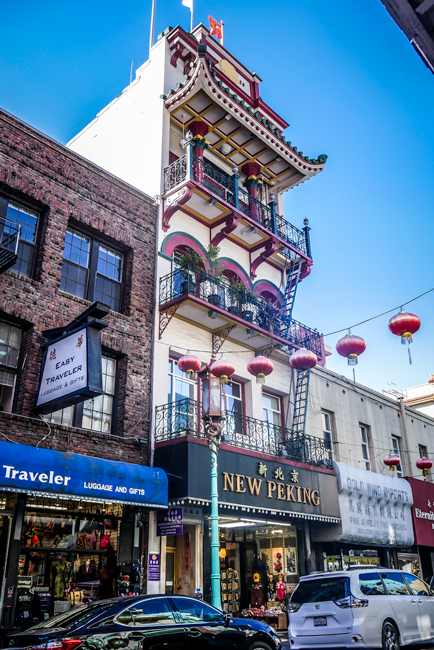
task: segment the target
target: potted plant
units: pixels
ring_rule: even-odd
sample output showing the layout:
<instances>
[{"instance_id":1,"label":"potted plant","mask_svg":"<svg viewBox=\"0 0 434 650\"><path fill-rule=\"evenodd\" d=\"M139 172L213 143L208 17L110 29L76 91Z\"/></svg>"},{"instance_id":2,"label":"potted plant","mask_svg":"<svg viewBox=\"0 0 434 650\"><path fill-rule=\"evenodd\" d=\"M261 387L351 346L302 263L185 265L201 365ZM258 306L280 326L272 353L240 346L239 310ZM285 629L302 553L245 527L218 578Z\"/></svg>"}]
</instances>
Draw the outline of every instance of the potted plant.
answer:
<instances>
[{"instance_id":1,"label":"potted plant","mask_svg":"<svg viewBox=\"0 0 434 650\"><path fill-rule=\"evenodd\" d=\"M209 244L205 254L209 267L208 275L209 287L209 291L206 298L211 304L217 307L224 307L225 299L225 289L223 283L224 278L223 273L223 267L222 263L218 261L220 250L220 248Z\"/></svg>"},{"instance_id":2,"label":"potted plant","mask_svg":"<svg viewBox=\"0 0 434 650\"><path fill-rule=\"evenodd\" d=\"M203 259L200 255L190 248L187 248L179 257L177 260L177 265L183 269L180 275L180 286L182 294L189 293L196 293L196 283L193 273L197 274L203 265Z\"/></svg>"}]
</instances>

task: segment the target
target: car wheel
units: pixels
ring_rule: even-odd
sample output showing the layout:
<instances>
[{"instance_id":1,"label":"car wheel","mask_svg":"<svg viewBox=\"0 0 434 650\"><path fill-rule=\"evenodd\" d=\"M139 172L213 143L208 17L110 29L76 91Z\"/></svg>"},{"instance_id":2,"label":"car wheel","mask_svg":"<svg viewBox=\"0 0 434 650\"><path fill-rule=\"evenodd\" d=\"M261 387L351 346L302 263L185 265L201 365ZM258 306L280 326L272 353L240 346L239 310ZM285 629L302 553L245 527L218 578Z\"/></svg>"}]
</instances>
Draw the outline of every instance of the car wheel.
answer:
<instances>
[{"instance_id":1,"label":"car wheel","mask_svg":"<svg viewBox=\"0 0 434 650\"><path fill-rule=\"evenodd\" d=\"M262 641L256 641L250 646L249 650L272 650L272 648L266 643Z\"/></svg>"},{"instance_id":2,"label":"car wheel","mask_svg":"<svg viewBox=\"0 0 434 650\"><path fill-rule=\"evenodd\" d=\"M390 622L383 623L382 636L382 646L383 650L399 650L400 646L399 641L399 635L397 630L394 624Z\"/></svg>"}]
</instances>

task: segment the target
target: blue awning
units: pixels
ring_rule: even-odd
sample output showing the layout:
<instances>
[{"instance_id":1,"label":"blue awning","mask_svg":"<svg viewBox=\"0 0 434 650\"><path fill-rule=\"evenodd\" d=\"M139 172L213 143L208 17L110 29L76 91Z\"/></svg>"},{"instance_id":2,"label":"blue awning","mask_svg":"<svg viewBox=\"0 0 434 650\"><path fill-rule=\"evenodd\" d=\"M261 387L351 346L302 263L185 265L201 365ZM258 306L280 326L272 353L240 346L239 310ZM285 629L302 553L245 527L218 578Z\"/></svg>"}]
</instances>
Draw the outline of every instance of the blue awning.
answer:
<instances>
[{"instance_id":1,"label":"blue awning","mask_svg":"<svg viewBox=\"0 0 434 650\"><path fill-rule=\"evenodd\" d=\"M6 442L0 442L0 490L10 491L45 496L56 496L73 499L111 503L129 504L153 508L168 508L168 479L164 470L150 467L113 461L71 453L66 453Z\"/></svg>"}]
</instances>

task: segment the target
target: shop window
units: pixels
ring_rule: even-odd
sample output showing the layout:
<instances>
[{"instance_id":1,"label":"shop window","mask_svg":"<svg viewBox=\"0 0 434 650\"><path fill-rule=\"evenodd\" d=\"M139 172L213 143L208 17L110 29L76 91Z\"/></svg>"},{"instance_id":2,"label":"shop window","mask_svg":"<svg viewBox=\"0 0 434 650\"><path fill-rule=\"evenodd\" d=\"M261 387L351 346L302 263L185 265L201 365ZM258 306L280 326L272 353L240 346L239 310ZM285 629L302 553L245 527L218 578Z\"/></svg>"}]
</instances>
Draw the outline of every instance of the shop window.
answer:
<instances>
[{"instance_id":1,"label":"shop window","mask_svg":"<svg viewBox=\"0 0 434 650\"><path fill-rule=\"evenodd\" d=\"M332 420L333 414L323 410L321 414L322 420L323 434L324 440L330 450L330 459L334 461L333 443L332 424Z\"/></svg>"},{"instance_id":2,"label":"shop window","mask_svg":"<svg viewBox=\"0 0 434 650\"><path fill-rule=\"evenodd\" d=\"M32 277L34 270L36 254L36 246L40 216L38 212L27 207L13 200L9 200L6 215L6 219L21 227L18 249L18 258L10 270L26 277ZM7 235L8 228L6 224L4 231Z\"/></svg>"},{"instance_id":3,"label":"shop window","mask_svg":"<svg viewBox=\"0 0 434 650\"><path fill-rule=\"evenodd\" d=\"M12 412L14 393L17 379L18 365L22 336L22 330L19 328L4 322L0 322L0 411Z\"/></svg>"},{"instance_id":4,"label":"shop window","mask_svg":"<svg viewBox=\"0 0 434 650\"><path fill-rule=\"evenodd\" d=\"M367 573L359 575L359 583L360 589L364 595L368 595L372 596L377 595L385 595L385 590L384 585L378 573Z\"/></svg>"},{"instance_id":5,"label":"shop window","mask_svg":"<svg viewBox=\"0 0 434 650\"><path fill-rule=\"evenodd\" d=\"M46 420L54 424L77 427L105 433L111 432L114 420L114 414L116 391L116 369L117 363L115 359L106 355L102 355L102 374L104 394L78 404L74 406L70 406L45 416Z\"/></svg>"},{"instance_id":6,"label":"shop window","mask_svg":"<svg viewBox=\"0 0 434 650\"><path fill-rule=\"evenodd\" d=\"M402 575L398 573L381 573L380 575L384 583L386 588L389 595L409 595L409 592L406 586Z\"/></svg>"},{"instance_id":7,"label":"shop window","mask_svg":"<svg viewBox=\"0 0 434 650\"><path fill-rule=\"evenodd\" d=\"M123 254L96 240L78 231L68 228L65 239L60 288L64 291L79 297L92 301L99 301L110 306L113 311L121 311L123 276Z\"/></svg>"},{"instance_id":8,"label":"shop window","mask_svg":"<svg viewBox=\"0 0 434 650\"><path fill-rule=\"evenodd\" d=\"M369 437L369 431L367 427L363 425L360 425L359 428L361 440L362 454L362 461L365 470L370 471L371 467Z\"/></svg>"},{"instance_id":9,"label":"shop window","mask_svg":"<svg viewBox=\"0 0 434 650\"><path fill-rule=\"evenodd\" d=\"M398 437L392 435L392 448L393 454L397 455L400 459L401 457L400 441ZM396 469L397 473L397 477L402 477L403 475L402 467L401 463L399 463Z\"/></svg>"}]
</instances>

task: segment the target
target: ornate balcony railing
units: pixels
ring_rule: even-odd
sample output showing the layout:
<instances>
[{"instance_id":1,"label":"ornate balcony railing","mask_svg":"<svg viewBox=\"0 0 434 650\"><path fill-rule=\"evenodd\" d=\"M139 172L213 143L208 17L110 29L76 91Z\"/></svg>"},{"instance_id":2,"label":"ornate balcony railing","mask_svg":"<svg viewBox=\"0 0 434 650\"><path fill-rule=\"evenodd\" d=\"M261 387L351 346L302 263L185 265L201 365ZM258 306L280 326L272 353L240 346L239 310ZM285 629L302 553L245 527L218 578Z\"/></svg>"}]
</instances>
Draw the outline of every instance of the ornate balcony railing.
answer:
<instances>
[{"instance_id":1,"label":"ornate balcony railing","mask_svg":"<svg viewBox=\"0 0 434 650\"><path fill-rule=\"evenodd\" d=\"M332 467L331 451L326 441L306 434L301 435L293 432L289 429L284 429L280 426L234 412L227 412L223 432L227 437L226 444L244 449L277 456L281 450L286 449L288 458L304 463L322 467ZM177 401L156 407L156 415L155 442L159 442L189 436L202 439L206 439L201 416L201 405L196 401L188 398L184 398Z\"/></svg>"},{"instance_id":2,"label":"ornate balcony railing","mask_svg":"<svg viewBox=\"0 0 434 650\"><path fill-rule=\"evenodd\" d=\"M191 178L206 188L219 198L225 201L237 210L279 237L309 257L311 257L310 246L307 233L300 230L286 221L283 217L276 213L273 204L267 205L250 195L244 190L238 186L238 175L229 176L204 160L196 157L192 154L188 153L176 160L164 170L164 192L167 193L182 183Z\"/></svg>"},{"instance_id":3,"label":"ornate balcony railing","mask_svg":"<svg viewBox=\"0 0 434 650\"><path fill-rule=\"evenodd\" d=\"M17 259L19 239L20 235L21 227L8 219L0 218L0 273L2 273L13 265Z\"/></svg>"},{"instance_id":4,"label":"ornate balcony railing","mask_svg":"<svg viewBox=\"0 0 434 650\"><path fill-rule=\"evenodd\" d=\"M203 271L198 272L188 268L180 268L160 279L159 303L161 307L188 294L209 303L211 307L216 307L242 319L246 322L261 328L271 335L279 336L290 343L300 347L304 347L314 352L318 357L322 356L321 336L318 331L314 330L283 314L262 297L245 292L211 276Z\"/></svg>"}]
</instances>

